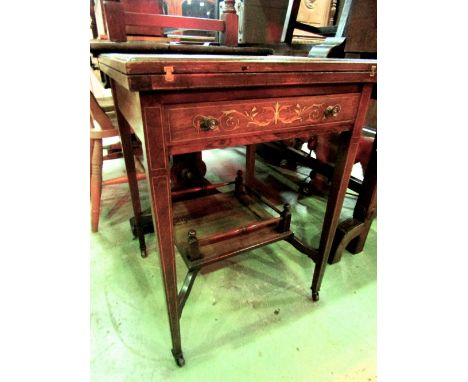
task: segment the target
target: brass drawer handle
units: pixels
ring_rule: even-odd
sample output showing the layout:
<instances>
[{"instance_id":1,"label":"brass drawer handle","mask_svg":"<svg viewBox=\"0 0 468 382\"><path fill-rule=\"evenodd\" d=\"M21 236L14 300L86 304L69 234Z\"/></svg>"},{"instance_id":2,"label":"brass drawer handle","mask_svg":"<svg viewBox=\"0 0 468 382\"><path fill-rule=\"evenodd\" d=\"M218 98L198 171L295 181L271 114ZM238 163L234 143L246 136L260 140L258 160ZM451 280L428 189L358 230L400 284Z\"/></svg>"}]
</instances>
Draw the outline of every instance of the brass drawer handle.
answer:
<instances>
[{"instance_id":1,"label":"brass drawer handle","mask_svg":"<svg viewBox=\"0 0 468 382\"><path fill-rule=\"evenodd\" d=\"M214 130L218 127L219 123L215 118L204 117L201 121L199 126L202 131L210 131Z\"/></svg>"},{"instance_id":2,"label":"brass drawer handle","mask_svg":"<svg viewBox=\"0 0 468 382\"><path fill-rule=\"evenodd\" d=\"M341 106L337 104L338 105L333 106L329 106L325 109L324 114L324 118L336 117L339 113L341 110Z\"/></svg>"}]
</instances>

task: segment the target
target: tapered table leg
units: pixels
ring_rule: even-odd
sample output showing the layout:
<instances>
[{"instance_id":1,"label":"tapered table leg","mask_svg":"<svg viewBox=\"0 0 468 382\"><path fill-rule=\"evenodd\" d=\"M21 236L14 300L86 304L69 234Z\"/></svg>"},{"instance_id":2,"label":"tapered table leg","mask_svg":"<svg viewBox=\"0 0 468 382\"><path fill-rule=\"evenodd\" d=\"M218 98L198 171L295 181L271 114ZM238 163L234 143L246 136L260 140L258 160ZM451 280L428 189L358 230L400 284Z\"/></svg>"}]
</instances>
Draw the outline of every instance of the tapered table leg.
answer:
<instances>
[{"instance_id":1,"label":"tapered table leg","mask_svg":"<svg viewBox=\"0 0 468 382\"><path fill-rule=\"evenodd\" d=\"M135 167L134 152L131 137L132 131L130 126L120 110L118 105L117 92L115 88L117 86L114 80L111 80L111 84L117 118L122 147L130 191L136 226L136 231L139 242L141 256L146 258L147 254L146 245L141 223L141 208L138 184L136 166Z\"/></svg>"},{"instance_id":2,"label":"tapered table leg","mask_svg":"<svg viewBox=\"0 0 468 382\"><path fill-rule=\"evenodd\" d=\"M180 332L178 298L175 257L173 234L173 217L171 204L170 179L169 175L155 175L151 175L150 185L150 189L153 211L153 222L158 238L160 259L170 326L172 342L172 353L178 365L182 367L185 362L182 353Z\"/></svg>"},{"instance_id":3,"label":"tapered table leg","mask_svg":"<svg viewBox=\"0 0 468 382\"><path fill-rule=\"evenodd\" d=\"M354 254L358 253L362 251L365 243L374 217L375 217L377 205L377 137L376 137L373 144L372 154L371 155L368 166L364 175L364 179L361 192L356 203L353 215L353 218L364 223L363 229L357 237L350 241L347 250Z\"/></svg>"},{"instance_id":4,"label":"tapered table leg","mask_svg":"<svg viewBox=\"0 0 468 382\"><path fill-rule=\"evenodd\" d=\"M353 217L344 221L338 226L328 263L333 264L340 261L345 248L354 255L362 251L365 243L373 220L376 214L377 202L377 137L374 141L372 150L359 195L353 213Z\"/></svg>"},{"instance_id":5,"label":"tapered table leg","mask_svg":"<svg viewBox=\"0 0 468 382\"><path fill-rule=\"evenodd\" d=\"M365 85L360 100L359 110L355 120L355 127L352 133L346 132L341 134L339 148L332 180L332 184L328 199L322 231L319 248L319 253L314 271L311 289L312 289L312 299L316 302L319 298L319 291L332 245L338 223L340 214L357 150L362 129L365 119L372 89L372 84Z\"/></svg>"},{"instance_id":6,"label":"tapered table leg","mask_svg":"<svg viewBox=\"0 0 468 382\"><path fill-rule=\"evenodd\" d=\"M183 366L185 362L182 352L180 330L178 296L173 225L173 219L171 189L171 168L170 157L167 151L162 122L160 106L143 106L143 122L147 133L144 142L145 155L151 201L153 223L158 240L160 261L165 293L167 309L172 341L172 353L178 366ZM146 100L142 99L143 105Z\"/></svg>"}]
</instances>

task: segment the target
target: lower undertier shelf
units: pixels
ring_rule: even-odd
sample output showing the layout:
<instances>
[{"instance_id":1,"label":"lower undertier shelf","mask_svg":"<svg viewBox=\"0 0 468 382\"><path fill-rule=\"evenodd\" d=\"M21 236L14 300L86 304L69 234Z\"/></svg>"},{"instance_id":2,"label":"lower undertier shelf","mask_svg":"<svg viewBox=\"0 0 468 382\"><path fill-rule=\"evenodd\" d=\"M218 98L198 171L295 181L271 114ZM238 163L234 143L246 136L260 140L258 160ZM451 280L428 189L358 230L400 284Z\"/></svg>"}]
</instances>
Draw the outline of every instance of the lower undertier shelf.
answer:
<instances>
[{"instance_id":1,"label":"lower undertier shelf","mask_svg":"<svg viewBox=\"0 0 468 382\"><path fill-rule=\"evenodd\" d=\"M174 203L173 209L176 246L182 255L189 269L195 269L277 241L287 239L293 235L289 228L280 233L279 227L282 217L276 217L267 211L264 204L253 199L246 194L236 197L234 192L219 193L195 199L182 201ZM197 246L200 254L194 258L189 241L189 232L192 232L192 238L196 235Z\"/></svg>"}]
</instances>

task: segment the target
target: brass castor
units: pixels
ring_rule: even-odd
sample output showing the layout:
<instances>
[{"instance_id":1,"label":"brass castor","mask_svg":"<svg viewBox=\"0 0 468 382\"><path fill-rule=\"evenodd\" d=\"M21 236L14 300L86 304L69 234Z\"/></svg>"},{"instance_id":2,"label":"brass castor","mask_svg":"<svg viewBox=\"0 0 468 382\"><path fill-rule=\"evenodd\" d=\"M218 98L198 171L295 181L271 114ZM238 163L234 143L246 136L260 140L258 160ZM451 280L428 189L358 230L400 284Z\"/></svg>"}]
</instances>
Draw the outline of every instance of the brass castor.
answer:
<instances>
[{"instance_id":1,"label":"brass castor","mask_svg":"<svg viewBox=\"0 0 468 382\"><path fill-rule=\"evenodd\" d=\"M174 356L176 363L179 367L183 367L185 364L185 360L182 354L176 356Z\"/></svg>"},{"instance_id":2,"label":"brass castor","mask_svg":"<svg viewBox=\"0 0 468 382\"><path fill-rule=\"evenodd\" d=\"M312 299L314 302L319 301L319 293L318 291L316 292L312 292Z\"/></svg>"}]
</instances>

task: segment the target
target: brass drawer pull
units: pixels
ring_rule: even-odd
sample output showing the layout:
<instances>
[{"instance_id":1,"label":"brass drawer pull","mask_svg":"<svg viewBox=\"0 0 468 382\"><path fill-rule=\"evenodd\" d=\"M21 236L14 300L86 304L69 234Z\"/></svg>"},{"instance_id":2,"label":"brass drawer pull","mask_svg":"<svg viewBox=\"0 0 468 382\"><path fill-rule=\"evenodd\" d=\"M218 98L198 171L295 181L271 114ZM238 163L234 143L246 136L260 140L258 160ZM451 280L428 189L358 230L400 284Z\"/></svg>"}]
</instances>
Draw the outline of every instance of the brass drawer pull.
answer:
<instances>
[{"instance_id":1,"label":"brass drawer pull","mask_svg":"<svg viewBox=\"0 0 468 382\"><path fill-rule=\"evenodd\" d=\"M214 130L218 127L219 123L217 119L214 118L204 117L201 121L199 126L202 131L210 131Z\"/></svg>"},{"instance_id":2,"label":"brass drawer pull","mask_svg":"<svg viewBox=\"0 0 468 382\"><path fill-rule=\"evenodd\" d=\"M325 109L324 114L324 118L336 117L339 113L341 110L341 106L338 104L334 106L329 106Z\"/></svg>"}]
</instances>

